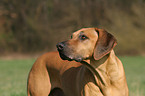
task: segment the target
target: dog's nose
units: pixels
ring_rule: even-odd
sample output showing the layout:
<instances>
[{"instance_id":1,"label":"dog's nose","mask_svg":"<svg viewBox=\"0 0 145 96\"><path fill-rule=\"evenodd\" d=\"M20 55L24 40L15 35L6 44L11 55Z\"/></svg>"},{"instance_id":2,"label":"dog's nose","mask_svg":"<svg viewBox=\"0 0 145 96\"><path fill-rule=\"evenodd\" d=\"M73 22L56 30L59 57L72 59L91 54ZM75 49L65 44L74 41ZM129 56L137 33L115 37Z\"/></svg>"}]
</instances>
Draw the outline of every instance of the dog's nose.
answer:
<instances>
[{"instance_id":1,"label":"dog's nose","mask_svg":"<svg viewBox=\"0 0 145 96\"><path fill-rule=\"evenodd\" d=\"M65 43L60 42L62 43L59 43L56 45L58 50L62 51L63 50L65 45L63 44Z\"/></svg>"}]
</instances>

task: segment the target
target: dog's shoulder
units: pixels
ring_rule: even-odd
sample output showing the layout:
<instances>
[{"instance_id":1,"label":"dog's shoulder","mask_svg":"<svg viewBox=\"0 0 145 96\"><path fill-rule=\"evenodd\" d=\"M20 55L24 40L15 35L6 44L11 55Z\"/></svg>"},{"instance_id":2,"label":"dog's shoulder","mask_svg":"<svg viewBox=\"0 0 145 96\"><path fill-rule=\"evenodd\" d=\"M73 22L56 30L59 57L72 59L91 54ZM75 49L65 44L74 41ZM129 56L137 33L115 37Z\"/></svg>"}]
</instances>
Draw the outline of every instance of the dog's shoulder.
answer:
<instances>
[{"instance_id":1,"label":"dog's shoulder","mask_svg":"<svg viewBox=\"0 0 145 96\"><path fill-rule=\"evenodd\" d=\"M59 53L56 51L51 51L53 52L48 52L43 54L39 57L37 58L40 59L44 59L42 60L46 59L50 59L57 58L59 57Z\"/></svg>"}]
</instances>

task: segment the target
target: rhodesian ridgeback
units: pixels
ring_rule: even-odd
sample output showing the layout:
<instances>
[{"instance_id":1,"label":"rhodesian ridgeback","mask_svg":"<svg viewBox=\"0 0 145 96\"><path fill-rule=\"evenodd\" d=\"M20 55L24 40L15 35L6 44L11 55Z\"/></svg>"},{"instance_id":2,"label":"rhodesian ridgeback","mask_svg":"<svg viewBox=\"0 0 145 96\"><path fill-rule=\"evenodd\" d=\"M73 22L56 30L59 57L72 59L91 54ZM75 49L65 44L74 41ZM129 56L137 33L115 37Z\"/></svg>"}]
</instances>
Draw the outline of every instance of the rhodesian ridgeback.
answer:
<instances>
[{"instance_id":1,"label":"rhodesian ridgeback","mask_svg":"<svg viewBox=\"0 0 145 96\"><path fill-rule=\"evenodd\" d=\"M83 28L73 33L70 40L59 43L57 45L58 52L50 52L43 55L38 58L32 67L32 68L29 74L28 81L27 92L28 90L28 96L128 96L128 88L126 80L126 78L123 66L121 62L115 55L113 48L116 46L117 42L113 35L102 29L94 28Z\"/></svg>"}]
</instances>

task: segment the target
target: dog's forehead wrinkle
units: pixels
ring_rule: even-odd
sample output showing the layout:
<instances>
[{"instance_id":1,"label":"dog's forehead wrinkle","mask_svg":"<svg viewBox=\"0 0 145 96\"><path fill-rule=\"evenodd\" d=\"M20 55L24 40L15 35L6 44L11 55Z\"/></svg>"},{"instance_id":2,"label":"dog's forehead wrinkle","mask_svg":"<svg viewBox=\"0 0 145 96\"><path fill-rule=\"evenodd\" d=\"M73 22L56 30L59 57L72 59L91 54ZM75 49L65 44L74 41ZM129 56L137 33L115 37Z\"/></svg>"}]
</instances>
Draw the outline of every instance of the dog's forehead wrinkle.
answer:
<instances>
[{"instance_id":1,"label":"dog's forehead wrinkle","mask_svg":"<svg viewBox=\"0 0 145 96\"><path fill-rule=\"evenodd\" d=\"M98 35L96 31L92 29L87 31L86 30L85 34L90 37L91 37L93 41L93 39L96 40L93 38L96 38L97 40L98 36Z\"/></svg>"},{"instance_id":2,"label":"dog's forehead wrinkle","mask_svg":"<svg viewBox=\"0 0 145 96\"><path fill-rule=\"evenodd\" d=\"M77 31L73 33L72 32L72 36L74 39L81 35L85 35L89 38L91 38L91 40L96 40L97 40L98 36L98 35L94 28L82 28L82 29ZM95 38L96 39L94 39L94 38Z\"/></svg>"},{"instance_id":3,"label":"dog's forehead wrinkle","mask_svg":"<svg viewBox=\"0 0 145 96\"><path fill-rule=\"evenodd\" d=\"M76 36L80 33L77 31L75 32L71 35Z\"/></svg>"},{"instance_id":4,"label":"dog's forehead wrinkle","mask_svg":"<svg viewBox=\"0 0 145 96\"><path fill-rule=\"evenodd\" d=\"M82 30L79 34L79 35L83 35L84 33Z\"/></svg>"}]
</instances>

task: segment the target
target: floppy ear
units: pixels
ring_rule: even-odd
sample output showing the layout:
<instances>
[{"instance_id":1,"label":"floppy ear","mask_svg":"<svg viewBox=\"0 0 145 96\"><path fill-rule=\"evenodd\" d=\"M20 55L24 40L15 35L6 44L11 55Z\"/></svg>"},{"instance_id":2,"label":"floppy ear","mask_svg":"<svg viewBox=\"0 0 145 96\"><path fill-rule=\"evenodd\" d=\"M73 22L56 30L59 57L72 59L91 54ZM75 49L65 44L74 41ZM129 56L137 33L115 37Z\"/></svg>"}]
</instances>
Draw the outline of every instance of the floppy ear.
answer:
<instances>
[{"instance_id":1,"label":"floppy ear","mask_svg":"<svg viewBox=\"0 0 145 96\"><path fill-rule=\"evenodd\" d=\"M96 29L98 28L95 29L98 34L98 39L96 43L96 46L94 50L94 59L97 60L101 59L103 57L109 53L110 53L111 50L117 45L117 41L116 41L115 37L106 31L102 29Z\"/></svg>"}]
</instances>

